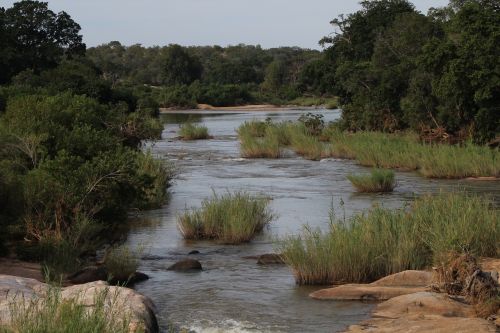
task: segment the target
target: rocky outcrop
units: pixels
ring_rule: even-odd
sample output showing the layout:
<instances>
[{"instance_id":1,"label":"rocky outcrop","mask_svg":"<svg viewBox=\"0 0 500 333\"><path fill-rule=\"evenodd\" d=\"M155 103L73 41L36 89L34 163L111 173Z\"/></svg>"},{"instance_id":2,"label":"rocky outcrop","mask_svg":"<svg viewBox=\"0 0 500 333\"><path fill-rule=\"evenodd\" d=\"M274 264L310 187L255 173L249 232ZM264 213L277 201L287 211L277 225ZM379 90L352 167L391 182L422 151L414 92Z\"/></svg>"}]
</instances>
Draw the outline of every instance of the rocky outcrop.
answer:
<instances>
[{"instance_id":1,"label":"rocky outcrop","mask_svg":"<svg viewBox=\"0 0 500 333\"><path fill-rule=\"evenodd\" d=\"M107 313L111 314L118 314L128 318L130 331L133 332L140 328L147 332L158 332L158 325L155 314L155 309L154 305L150 299L128 288L114 286L110 286L106 282L100 281L67 287L61 289L61 300L73 300L88 307L94 306L99 295L105 295L105 305L110 307ZM0 275L0 325L9 325L11 318L12 302L23 302L31 300L43 299L46 295L48 289L48 285L33 279L19 277L7 275Z\"/></svg>"},{"instance_id":2,"label":"rocky outcrop","mask_svg":"<svg viewBox=\"0 0 500 333\"><path fill-rule=\"evenodd\" d=\"M38 263L34 263L22 261L14 259L4 258L0 258L0 275L5 274L18 276L25 277L33 279L40 281L44 281L44 278L42 274L42 266Z\"/></svg>"},{"instance_id":3,"label":"rocky outcrop","mask_svg":"<svg viewBox=\"0 0 500 333\"><path fill-rule=\"evenodd\" d=\"M180 271L193 271L202 270L202 266L200 262L198 260L192 259L184 259L179 261L167 268L167 270Z\"/></svg>"},{"instance_id":4,"label":"rocky outcrop","mask_svg":"<svg viewBox=\"0 0 500 333\"><path fill-rule=\"evenodd\" d=\"M417 293L399 296L391 299L378 305L373 312L373 318L358 325L353 325L348 328L348 332L384 332L388 333L395 332L490 332L496 332L496 325L489 321L478 318L472 318L475 314L474 309L469 305L465 304L458 300L452 299L449 295L429 292L420 292Z\"/></svg>"},{"instance_id":5,"label":"rocky outcrop","mask_svg":"<svg viewBox=\"0 0 500 333\"><path fill-rule=\"evenodd\" d=\"M311 293L310 297L323 300L355 300L374 301L387 300L398 296L420 292L427 290L432 281L432 273L425 271L408 270L388 276L369 284L346 284L331 288L323 289Z\"/></svg>"}]
</instances>

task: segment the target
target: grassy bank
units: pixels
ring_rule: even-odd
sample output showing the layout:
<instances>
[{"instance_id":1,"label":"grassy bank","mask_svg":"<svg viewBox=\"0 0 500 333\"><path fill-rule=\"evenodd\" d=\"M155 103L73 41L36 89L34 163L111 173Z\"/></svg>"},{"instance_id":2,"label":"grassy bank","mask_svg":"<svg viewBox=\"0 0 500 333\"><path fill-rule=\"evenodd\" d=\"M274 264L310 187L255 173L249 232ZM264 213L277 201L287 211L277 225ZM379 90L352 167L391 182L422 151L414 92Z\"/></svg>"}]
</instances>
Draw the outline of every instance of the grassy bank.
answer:
<instances>
[{"instance_id":1,"label":"grassy bank","mask_svg":"<svg viewBox=\"0 0 500 333\"><path fill-rule=\"evenodd\" d=\"M370 282L393 273L409 269L422 269L441 262L451 252L461 252L465 251L478 256L500 256L500 217L497 209L492 208L491 202L481 197L461 193L457 194L442 194L435 196L426 196L416 200L409 209L393 210L377 207L367 212L356 215L346 221L332 218L330 231L323 232L307 229L302 236L291 236L278 243L286 263L292 268L297 284L328 284L358 282Z\"/></svg>"},{"instance_id":2,"label":"grassy bank","mask_svg":"<svg viewBox=\"0 0 500 333\"><path fill-rule=\"evenodd\" d=\"M425 177L457 179L471 177L500 177L500 150L465 142L463 145L430 144L421 143L417 135L412 133L392 134L377 132L364 132L348 133L340 131L334 126L324 126L321 119L310 117L304 121L293 123L289 122L283 123L261 122L256 121L244 123L238 130L242 151L242 156L251 158L256 157L279 158L284 154L276 153L288 148L307 159L316 160L329 157L355 159L359 164L370 167L409 170L416 170ZM271 145L274 153L269 153Z\"/></svg>"},{"instance_id":3,"label":"grassy bank","mask_svg":"<svg viewBox=\"0 0 500 333\"><path fill-rule=\"evenodd\" d=\"M180 135L183 140L195 140L208 139L209 137L208 129L206 126L193 124L191 123L186 123L180 126Z\"/></svg>"},{"instance_id":4,"label":"grassy bank","mask_svg":"<svg viewBox=\"0 0 500 333\"><path fill-rule=\"evenodd\" d=\"M323 106L327 109L334 109L338 108L339 103L337 97L299 97L289 102L290 104L291 105L304 106L308 107L313 106Z\"/></svg>"},{"instance_id":5,"label":"grassy bank","mask_svg":"<svg viewBox=\"0 0 500 333\"><path fill-rule=\"evenodd\" d=\"M186 212L178 216L178 225L182 234L185 239L213 239L225 244L237 244L249 241L267 225L272 221L273 216L268 207L268 199L254 196L244 192L237 192L219 195L215 194L210 198L203 201L200 209L195 209Z\"/></svg>"}]
</instances>

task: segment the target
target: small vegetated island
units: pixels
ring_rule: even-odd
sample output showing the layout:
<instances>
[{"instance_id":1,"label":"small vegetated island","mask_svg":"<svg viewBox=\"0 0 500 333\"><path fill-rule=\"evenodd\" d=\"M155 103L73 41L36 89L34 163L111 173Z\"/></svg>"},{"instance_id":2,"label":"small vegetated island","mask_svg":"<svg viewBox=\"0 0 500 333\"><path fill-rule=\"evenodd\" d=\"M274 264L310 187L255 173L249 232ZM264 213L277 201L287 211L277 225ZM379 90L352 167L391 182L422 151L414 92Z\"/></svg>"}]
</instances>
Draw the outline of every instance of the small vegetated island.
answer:
<instances>
[{"instance_id":1,"label":"small vegetated island","mask_svg":"<svg viewBox=\"0 0 500 333\"><path fill-rule=\"evenodd\" d=\"M124 286L138 276L139 252L115 243L112 237L128 223L128 213L162 207L175 172L172 163L146 149L144 143L161 139L160 109L195 109L201 104L217 107L259 104L311 106L342 109L340 121L326 124L321 114L308 113L291 122L247 121L236 129L242 158L302 158L316 162L325 158L350 159L373 170L367 175L345 174L358 192L391 192L398 183L394 171L414 171L424 177L447 179L472 178L495 182L500 176L500 8L494 0L451 0L447 6L420 13L408 0L363 0L359 11L332 20L336 32L320 40L322 51L290 47L265 49L253 45L183 47L175 44L160 47L126 46L116 41L89 48L83 43L79 25L66 12L54 13L46 2L22 0L0 11L0 255L6 264L14 259L40 263L49 284L34 288L31 279L19 289L30 290L27 302L0 295L0 331L10 332L136 332L158 330L149 301L129 289L102 284L92 285L94 298L89 311L84 289L59 286L91 264L99 279ZM460 191L417 197L410 206L397 209L378 207L343 219L332 215L329 230L311 230L276 241L280 257L291 269L298 284L333 285L359 283L314 293L314 298L357 299L355 288L371 300L393 299L376 307L377 314L410 301L404 295L412 295L425 311L428 298L457 313L456 324L466 330L499 329L500 303L498 272L483 263L500 261L500 217L496 200ZM177 223L181 236L191 241L206 240L233 245L249 242L275 218L265 194L255 195L242 191L215 193L198 207L178 214ZM449 313L415 312L427 321L422 325L409 304L407 314L398 313L393 317L430 332L446 321ZM181 140L210 139L207 126L187 122L178 129ZM396 331L405 328L381 315L366 325ZM19 279L0 274L0 287L21 283ZM98 267L95 252L106 247L106 255ZM382 278L391 274L401 285L389 286ZM412 284L407 280L417 275L425 277Z\"/></svg>"}]
</instances>

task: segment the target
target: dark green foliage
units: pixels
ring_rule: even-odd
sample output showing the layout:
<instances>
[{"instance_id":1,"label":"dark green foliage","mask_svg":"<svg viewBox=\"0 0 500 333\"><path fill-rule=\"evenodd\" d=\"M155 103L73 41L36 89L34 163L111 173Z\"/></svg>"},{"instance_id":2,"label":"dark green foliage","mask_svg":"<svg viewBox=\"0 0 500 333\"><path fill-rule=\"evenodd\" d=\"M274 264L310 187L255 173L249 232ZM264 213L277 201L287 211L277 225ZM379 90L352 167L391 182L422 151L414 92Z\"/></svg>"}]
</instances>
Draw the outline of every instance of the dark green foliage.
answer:
<instances>
[{"instance_id":1,"label":"dark green foliage","mask_svg":"<svg viewBox=\"0 0 500 333\"><path fill-rule=\"evenodd\" d=\"M164 83L168 85L172 85L189 84L201 77L202 67L198 59L191 55L180 46L176 44L173 44L168 47L165 52Z\"/></svg>"},{"instance_id":2,"label":"dark green foliage","mask_svg":"<svg viewBox=\"0 0 500 333\"><path fill-rule=\"evenodd\" d=\"M407 128L422 130L438 129L461 139L471 137L478 142L483 142L500 133L499 104L500 69L498 65L498 56L500 52L500 18L498 5L488 1L454 1L447 8L432 10L427 17L415 11L409 2L397 0L362 1L363 9L353 14L333 20L332 24L338 27L339 33L333 37L324 38L322 42L329 46L325 53L325 59L330 64L329 73L333 73L336 93L340 95L343 112L342 122L344 127L351 130L377 130L394 131Z\"/></svg>"},{"instance_id":3,"label":"dark green foliage","mask_svg":"<svg viewBox=\"0 0 500 333\"><path fill-rule=\"evenodd\" d=\"M82 43L82 36L78 34L80 30L80 26L72 20L66 12L55 13L48 8L48 4L44 2L26 0L14 3L11 8L0 8L0 39L2 47L0 49L0 83L8 82L12 76L26 69L31 69L36 72L56 66L63 57L69 57L84 54L86 45Z\"/></svg>"}]
</instances>

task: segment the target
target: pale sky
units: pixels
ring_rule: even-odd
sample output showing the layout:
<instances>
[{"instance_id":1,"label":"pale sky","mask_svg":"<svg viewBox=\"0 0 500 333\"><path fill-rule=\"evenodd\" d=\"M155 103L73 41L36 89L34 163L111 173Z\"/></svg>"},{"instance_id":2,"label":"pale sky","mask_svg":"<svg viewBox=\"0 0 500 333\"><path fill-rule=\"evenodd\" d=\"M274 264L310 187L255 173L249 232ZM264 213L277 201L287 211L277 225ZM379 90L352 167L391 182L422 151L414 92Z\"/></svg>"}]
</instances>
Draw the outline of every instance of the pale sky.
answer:
<instances>
[{"instance_id":1,"label":"pale sky","mask_svg":"<svg viewBox=\"0 0 500 333\"><path fill-rule=\"evenodd\" d=\"M357 0L336 1L328 0L155 0L49 0L49 7L54 11L65 10L77 22L81 25L85 43L90 47L116 40L125 45L138 43L148 46L175 43L182 45L218 45L223 46L239 44L259 44L265 48L284 46L296 46L319 49L318 40L334 31L329 22L340 14L353 12L360 8ZM424 13L431 7L440 7L447 4L449 0L415 0L413 2L418 10ZM0 0L0 6L9 7L16 1L8 0Z\"/></svg>"}]
</instances>

